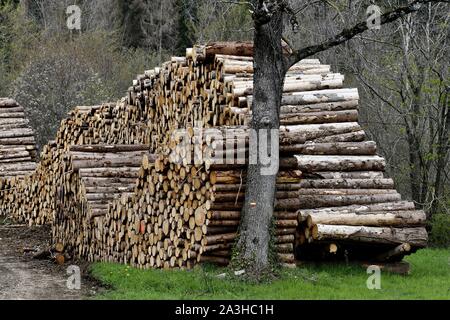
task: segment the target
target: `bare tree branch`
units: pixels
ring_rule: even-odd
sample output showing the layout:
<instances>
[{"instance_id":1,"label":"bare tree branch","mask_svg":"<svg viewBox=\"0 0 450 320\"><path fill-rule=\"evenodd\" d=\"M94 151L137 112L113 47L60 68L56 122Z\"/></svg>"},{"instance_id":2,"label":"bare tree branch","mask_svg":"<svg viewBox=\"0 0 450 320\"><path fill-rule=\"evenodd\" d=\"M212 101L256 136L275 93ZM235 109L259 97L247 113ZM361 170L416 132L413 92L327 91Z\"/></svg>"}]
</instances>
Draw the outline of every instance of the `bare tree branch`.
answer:
<instances>
[{"instance_id":1,"label":"bare tree branch","mask_svg":"<svg viewBox=\"0 0 450 320\"><path fill-rule=\"evenodd\" d=\"M337 46L350 40L356 36L368 30L369 28L367 22L364 21L357 24L353 27L349 29L344 29L342 32L320 44L306 47L298 50L289 58L290 66L301 60L323 51L327 50L333 47ZM380 23L383 24L389 23L395 21L400 18L417 11L420 9L422 4L429 3L450 3L450 0L417 0L406 6L401 7L380 16Z\"/></svg>"}]
</instances>

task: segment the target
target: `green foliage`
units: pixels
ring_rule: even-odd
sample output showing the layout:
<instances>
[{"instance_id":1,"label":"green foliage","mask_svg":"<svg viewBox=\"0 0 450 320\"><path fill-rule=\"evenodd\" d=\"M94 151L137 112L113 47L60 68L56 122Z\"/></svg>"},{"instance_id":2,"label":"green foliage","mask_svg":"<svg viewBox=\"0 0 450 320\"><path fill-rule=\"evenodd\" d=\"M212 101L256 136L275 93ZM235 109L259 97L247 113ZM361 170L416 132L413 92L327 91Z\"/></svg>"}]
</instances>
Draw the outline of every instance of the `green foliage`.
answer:
<instances>
[{"instance_id":1,"label":"green foliage","mask_svg":"<svg viewBox=\"0 0 450 320\"><path fill-rule=\"evenodd\" d=\"M450 214L435 214L432 218L431 223L430 221L431 227L430 242L433 246L442 247L450 247Z\"/></svg>"},{"instance_id":2,"label":"green foliage","mask_svg":"<svg viewBox=\"0 0 450 320\"><path fill-rule=\"evenodd\" d=\"M25 18L23 10L19 7L8 2L0 7L0 95L6 95L11 83L20 73L22 69L24 60L25 62L28 56L33 53L32 49L39 40L39 32L34 23Z\"/></svg>"},{"instance_id":3,"label":"green foliage","mask_svg":"<svg viewBox=\"0 0 450 320\"><path fill-rule=\"evenodd\" d=\"M141 46L144 36L141 26L137 23L133 23L133 20L138 21L142 20L145 14L145 10L143 1L139 0L122 0L118 2L121 4L122 18L122 24L124 31L125 36L124 39L124 45L128 47L132 47L136 48Z\"/></svg>"},{"instance_id":4,"label":"green foliage","mask_svg":"<svg viewBox=\"0 0 450 320\"><path fill-rule=\"evenodd\" d=\"M197 2L189 0L176 0L176 3L179 9L178 26L178 37L177 50L176 50L179 55L185 55L185 49L191 47L195 41L195 36L192 28L191 21L196 19L197 13Z\"/></svg>"},{"instance_id":5,"label":"green foliage","mask_svg":"<svg viewBox=\"0 0 450 320\"><path fill-rule=\"evenodd\" d=\"M450 251L441 249L425 249L407 258L411 265L411 276L403 276L386 273L382 273L381 290L368 290L366 284L368 276L365 269L355 265L334 264L315 266L306 266L290 270L284 269L277 280L267 283L248 283L232 277L222 279L216 276L227 271L229 270L210 266L200 266L191 271L167 270L139 270L122 265L103 263L93 264L92 275L108 285L112 286L112 290L106 292L97 298L102 299L264 299L450 299Z\"/></svg>"},{"instance_id":6,"label":"green foliage","mask_svg":"<svg viewBox=\"0 0 450 320\"><path fill-rule=\"evenodd\" d=\"M77 105L95 105L104 102L111 102L123 97L133 78L144 70L152 68L168 57L167 50L149 51L147 46L124 46L124 35L120 30L116 30L114 21L110 22L104 21L101 14L105 8L113 10L120 4L119 0L112 2L95 2L81 1L83 16L83 31L79 33L70 33L64 26L65 2L60 2L53 8L50 1L43 0L42 7L36 7L34 2L24 1L19 5L10 1L2 1L0 11L0 96L11 96L24 106L34 128L37 132L37 140L40 147L53 138L62 119L66 117L67 112ZM142 9L151 8L151 3L146 3L146 8L142 7L143 1L125 1L127 6L134 5ZM47 7L52 9L45 17L40 16Z\"/></svg>"},{"instance_id":7,"label":"green foliage","mask_svg":"<svg viewBox=\"0 0 450 320\"><path fill-rule=\"evenodd\" d=\"M191 21L190 27L193 31L198 42L221 41L251 40L253 33L252 29L253 25L252 19L245 1L241 1L242 4L219 3L213 0L201 0L198 5L197 14L197 18L195 21Z\"/></svg>"}]
</instances>

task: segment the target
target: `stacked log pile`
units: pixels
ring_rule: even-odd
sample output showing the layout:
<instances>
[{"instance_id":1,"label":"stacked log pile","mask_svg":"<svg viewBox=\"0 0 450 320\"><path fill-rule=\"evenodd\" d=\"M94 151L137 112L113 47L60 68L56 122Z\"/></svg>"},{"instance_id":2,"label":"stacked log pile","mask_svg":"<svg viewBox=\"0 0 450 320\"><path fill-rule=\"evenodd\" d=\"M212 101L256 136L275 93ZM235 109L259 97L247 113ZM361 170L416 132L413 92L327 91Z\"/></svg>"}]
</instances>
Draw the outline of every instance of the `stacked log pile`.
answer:
<instances>
[{"instance_id":1,"label":"stacked log pile","mask_svg":"<svg viewBox=\"0 0 450 320\"><path fill-rule=\"evenodd\" d=\"M10 195L19 191L15 189L17 183L21 183L28 176L32 174L36 168L37 154L34 133L29 125L29 121L26 119L24 108L18 104L15 100L6 98L0 98L0 197L7 198L9 202L15 200ZM0 207L0 215L8 215L9 212Z\"/></svg>"},{"instance_id":2,"label":"stacked log pile","mask_svg":"<svg viewBox=\"0 0 450 320\"><path fill-rule=\"evenodd\" d=\"M298 203L292 204L298 209L300 227L296 238L297 254L299 259L341 258L373 260L377 259L401 260L404 255L426 246L427 242L427 233L425 228L426 216L422 210L417 210L412 202L402 201L401 195L396 191L393 180L384 177L385 159L376 155L377 147L375 142L365 140L365 134L356 122L358 118L346 119L342 118L339 123L330 125L336 128L345 129L335 134L326 134L327 128L331 126L325 121L316 127L302 124L290 130L308 131L304 144L292 144L285 151L297 151L296 159L298 164L297 168L303 172L303 179L299 186L299 194ZM406 247L410 249L398 251L396 255L383 255L398 247ZM315 137L315 128L322 132L320 137Z\"/></svg>"},{"instance_id":3,"label":"stacked log pile","mask_svg":"<svg viewBox=\"0 0 450 320\"><path fill-rule=\"evenodd\" d=\"M187 50L186 57L175 57L158 68L147 71L134 80L126 98L119 103L93 107L77 107L62 124L55 142L45 147L41 164L27 183L20 185L21 194L0 205L31 224L53 221L54 239L67 245L79 256L94 261L115 261L145 268L190 267L199 262L229 263L232 244L237 235L241 209L243 205L249 148L249 122L251 118L253 67L251 55L252 47L249 43L216 43ZM330 66L321 64L317 59L308 59L297 64L287 74L281 109L280 152L280 172L278 176L274 223L275 250L282 263L293 264L295 250L299 258L314 256L311 252L346 253L351 250L356 258L362 252L358 245L367 246L370 257L397 258L425 245L424 212L415 210L413 203L402 201L391 180L384 178L385 160L376 154L376 143L365 140L365 134L358 122L358 90L343 88L344 76L330 72ZM125 161L133 161L132 168L114 168L120 148L139 148L145 144L149 150ZM106 174L117 180L120 185L103 185L96 182ZM225 163L208 157L195 160L200 150L220 159L234 159ZM94 160L107 160L109 167L99 169ZM209 138L206 130L212 130L222 138ZM229 135L231 142L220 140ZM245 155L240 163L237 154Z\"/></svg>"},{"instance_id":4,"label":"stacked log pile","mask_svg":"<svg viewBox=\"0 0 450 320\"><path fill-rule=\"evenodd\" d=\"M215 235L212 239L213 245L206 248L199 261L207 261L227 264L231 256L231 249L233 242L237 235L245 194L247 176L246 169L249 157L248 144L249 144L248 131L242 128L236 129L227 128L222 130L223 139L217 138L210 140L206 138L206 145L203 149L206 155L204 161L206 170L209 174L209 182L212 186L211 207L208 212L209 222L206 235ZM277 185L276 202L273 223L274 250L279 260L283 265L290 266L295 262L294 251L294 244L296 229L298 225L296 209L289 208L289 203L298 197L298 185L301 181L302 173L292 166L292 160L288 155L280 159L280 170L277 177ZM248 146L244 149L237 149L237 145ZM226 147L232 145L231 150ZM206 130L206 136L210 135Z\"/></svg>"},{"instance_id":5,"label":"stacked log pile","mask_svg":"<svg viewBox=\"0 0 450 320\"><path fill-rule=\"evenodd\" d=\"M93 261L115 261L143 268L149 267L168 268L176 267L189 268L199 262L206 261L225 265L230 261L232 243L236 237L239 220L239 204L231 203L237 180L218 171L206 172L202 165L186 165L169 162L170 157L161 155L156 157L148 153L148 145L85 145L70 147L70 171L58 192L57 214L53 226L53 238L56 243L60 243L75 255ZM282 263L293 265L293 243L297 224L296 213L278 212L276 218L276 248ZM279 183L285 185L300 182L300 174L294 171L280 175Z\"/></svg>"},{"instance_id":6,"label":"stacked log pile","mask_svg":"<svg viewBox=\"0 0 450 320\"><path fill-rule=\"evenodd\" d=\"M297 186L298 197L277 205L288 212L299 210L299 228L296 242L297 246L324 243L324 247L344 243L369 243L378 252L388 251L406 243L414 250L426 246L427 236L424 227L425 213L414 209L414 204L401 201L401 196L396 192L392 180L384 178L385 159L377 155L376 142L366 141L365 133L358 123L359 96L356 89L343 89L343 75L330 73L330 66L320 64L318 60L311 59L300 62L288 72L284 89L281 112L281 152L287 156L296 155L288 163L294 163L294 169L304 172L305 179ZM195 114L184 125L198 121L204 126L222 129L226 126L244 125L243 131L251 118L253 69L252 57L244 56L252 51L243 43L225 49L222 44L188 49L187 62L182 58L173 58L169 66L178 70L176 66L182 60L182 69L195 86L189 86L188 92L194 90L194 95L204 98L187 109ZM325 210L358 206L379 205L378 210L369 213L366 219L355 213L334 221L313 219L306 210L321 208ZM144 102L151 96L148 85L154 81L153 76L164 74L167 86L172 88L173 79L167 71L158 68L138 78L129 92L129 103ZM221 168L225 171L220 177L236 183L235 188L225 188L225 197L236 199L234 217L241 207L237 202L242 199L245 188L238 172L229 165ZM161 104L169 123L177 124L179 119L171 118L171 106L177 106L177 101L170 101L171 96L156 98L156 105ZM174 96L186 97L185 86L180 86L180 93ZM220 205L224 211L234 207L227 202ZM237 52L233 55L224 55L223 52ZM343 245L341 252L345 252L348 247ZM398 212L398 207L404 207L403 212ZM161 145L169 142L163 139ZM373 257L371 250L365 250ZM165 129L174 127L170 125Z\"/></svg>"},{"instance_id":7,"label":"stacked log pile","mask_svg":"<svg viewBox=\"0 0 450 320\"><path fill-rule=\"evenodd\" d=\"M143 141L150 141L146 126L141 111L137 107L128 105L122 102L93 106L83 106L77 107L69 113L67 118L62 121L55 140L44 146L41 155L41 161L25 180L11 179L6 180L0 200L0 211L20 222L39 225L52 222L56 214L57 187L62 185L66 175L71 174L70 159L67 154L71 146L83 144L139 144Z\"/></svg>"},{"instance_id":8,"label":"stacked log pile","mask_svg":"<svg viewBox=\"0 0 450 320\"><path fill-rule=\"evenodd\" d=\"M33 130L29 127L29 121L25 118L24 108L18 104L15 100L6 98L0 98L0 180L5 180L14 177L22 177L28 175L33 172L36 166L36 144Z\"/></svg>"},{"instance_id":9,"label":"stacked log pile","mask_svg":"<svg viewBox=\"0 0 450 320\"><path fill-rule=\"evenodd\" d=\"M95 228L93 221L98 217L103 217L108 213L116 199L134 194L144 156L147 160L153 157L149 154L149 145L103 145L76 145L69 148L68 157L70 172L64 176L63 184L58 188L56 214L52 230L54 243L60 243L67 249L81 257L88 257L93 254L94 244L94 239L97 233L103 231Z\"/></svg>"}]
</instances>

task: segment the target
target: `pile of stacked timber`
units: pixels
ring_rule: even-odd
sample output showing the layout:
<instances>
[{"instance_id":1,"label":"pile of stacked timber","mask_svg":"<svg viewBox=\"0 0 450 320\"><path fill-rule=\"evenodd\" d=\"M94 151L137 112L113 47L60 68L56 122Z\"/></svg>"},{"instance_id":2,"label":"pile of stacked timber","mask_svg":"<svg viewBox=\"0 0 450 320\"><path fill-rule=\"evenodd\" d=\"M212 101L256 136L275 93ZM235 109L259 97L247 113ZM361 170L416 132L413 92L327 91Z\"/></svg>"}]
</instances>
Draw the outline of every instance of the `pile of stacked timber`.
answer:
<instances>
[{"instance_id":1,"label":"pile of stacked timber","mask_svg":"<svg viewBox=\"0 0 450 320\"><path fill-rule=\"evenodd\" d=\"M364 131L358 123L358 111L359 97L357 89L342 89L344 76L330 72L330 66L321 64L317 59L308 59L299 63L288 72L284 89L281 111L281 153L289 157L290 170L302 170L305 179L295 187L289 186L297 195L282 202L278 201L276 210L298 211L300 225L296 241L297 251L301 257L308 257L309 247L336 247L344 254L350 250L355 252L354 258L362 255L359 246L365 247L368 243L373 250L362 250L367 254L361 258L378 256L399 246L408 247L413 251L426 245L425 215L423 211L415 211L413 203L401 201L401 197L395 190L392 180L384 178L385 159L377 155L375 142L366 140ZM130 103L155 105L156 117L165 123L164 130L183 127L198 120L202 126L223 129L231 125L240 125L237 129L246 130L251 117L253 68L250 47L245 43L237 43L230 45L219 43L187 50L187 58L174 58L162 68L147 72L136 80L130 89L128 99ZM234 214L240 211L239 199L243 197L242 173L236 171L233 165L220 166L224 173L219 177L242 182L234 188L225 189L234 193ZM337 211L341 207L349 213L344 220L318 219L318 214ZM182 102L190 103L188 108L180 109L177 97L185 98ZM225 203L213 208L224 211L233 207ZM161 144L172 142L167 140L168 134L160 140ZM310 209L324 208L321 212L313 214ZM160 82L155 94L154 82ZM365 219L359 214L367 211ZM192 95L197 99L186 99Z\"/></svg>"},{"instance_id":2,"label":"pile of stacked timber","mask_svg":"<svg viewBox=\"0 0 450 320\"><path fill-rule=\"evenodd\" d=\"M56 214L57 187L63 184L66 175L71 173L69 158L67 154L70 146L82 144L138 144L142 141L150 141L146 126L142 119L141 112L137 107L126 105L122 102L93 106L80 106L69 112L68 117L62 121L55 140L44 146L41 155L41 160L34 172L22 181L15 179L6 180L0 200L0 211L12 217L19 222L40 225L52 222Z\"/></svg>"},{"instance_id":3,"label":"pile of stacked timber","mask_svg":"<svg viewBox=\"0 0 450 320\"><path fill-rule=\"evenodd\" d=\"M169 132L175 128L185 128L189 124L193 125L197 122L204 127L215 127L247 124L251 109L253 78L253 60L251 56L253 49L251 42L236 42L234 43L218 43L208 46L200 46L187 50L186 57L174 57L160 68L149 70L138 76L129 89L127 100L129 105L135 105L146 111L148 120L158 120L149 122L153 136L159 138L161 143L168 142ZM342 87L344 78L341 74L330 73L330 65L322 65L318 59L305 59L291 68L286 78L284 102L308 104L331 101L349 101L350 108L358 96L357 89L337 89ZM333 122L334 117L355 117L355 113L347 114L345 104L334 115L319 113L323 111L334 111L321 104L315 108L315 113L307 115L315 119L304 119L312 123L320 123L320 119L327 118L327 122ZM302 117L302 113L292 109L290 117ZM222 52L233 53L242 55L226 55ZM288 118L285 122L290 123Z\"/></svg>"},{"instance_id":4,"label":"pile of stacked timber","mask_svg":"<svg viewBox=\"0 0 450 320\"><path fill-rule=\"evenodd\" d=\"M0 98L0 180L5 180L14 177L22 177L28 175L35 170L36 164L36 144L33 130L29 127L29 121L25 118L24 108L18 104L15 100L6 98Z\"/></svg>"},{"instance_id":5,"label":"pile of stacked timber","mask_svg":"<svg viewBox=\"0 0 450 320\"><path fill-rule=\"evenodd\" d=\"M230 261L232 243L236 236L240 213L239 206L231 201L236 197L230 190L236 190L236 179L222 171L212 171L208 174L201 166L176 164L163 155L156 157L148 153L148 145L88 145L70 147L71 172L59 189L57 213L53 226L53 239L76 256L93 261L115 261L143 268L149 267L168 268L176 267L189 268L199 262L207 261L225 265ZM282 263L293 265L293 245L297 222L296 212L276 212L276 248ZM300 173L293 171L280 174L279 183L285 185L300 182Z\"/></svg>"},{"instance_id":6,"label":"pile of stacked timber","mask_svg":"<svg viewBox=\"0 0 450 320\"><path fill-rule=\"evenodd\" d=\"M146 110L132 105L127 105L125 102L121 101L116 103L111 103L95 106L79 106L75 108L69 113L69 117L63 121L57 135L56 141L59 149L64 149L66 152L71 145L113 144L149 144L150 140L150 135L148 129L148 118Z\"/></svg>"},{"instance_id":7,"label":"pile of stacked timber","mask_svg":"<svg viewBox=\"0 0 450 320\"><path fill-rule=\"evenodd\" d=\"M30 128L29 123L25 116L24 108L18 104L15 100L6 98L0 98L0 197L9 202L13 202L14 198L13 194L19 192L16 188L16 184L22 183L25 178L33 173L36 168L37 153L35 139L33 130ZM9 211L5 210L0 205L0 215L9 215Z\"/></svg>"},{"instance_id":8,"label":"pile of stacked timber","mask_svg":"<svg viewBox=\"0 0 450 320\"><path fill-rule=\"evenodd\" d=\"M94 247L92 243L96 233L102 231L94 229L92 223L96 217L102 217L107 214L116 199L130 196L135 190L144 156L147 160L153 158L149 153L149 145L104 145L83 145L71 146L67 157L70 164L70 172L64 176L64 182L58 187L56 215L53 224L53 238L56 243L61 243L66 249L81 256L89 256Z\"/></svg>"},{"instance_id":9,"label":"pile of stacked timber","mask_svg":"<svg viewBox=\"0 0 450 320\"><path fill-rule=\"evenodd\" d=\"M250 43L218 43L188 49L186 57L175 57L158 68L147 71L134 80L126 99L118 103L94 107L78 107L63 121L56 140L45 148L40 165L28 182L19 186L21 193L14 195L13 201L0 200L0 208L7 207L13 215L31 223L53 222L54 240L62 243L80 257L98 261L116 261L142 267L190 267L196 263L205 261L226 264L230 261L232 244L237 235L241 209L243 205L248 157L249 123L251 117L253 68L251 55L252 47ZM356 89L343 89L343 75L331 73L329 65L322 65L316 58L299 62L288 72L282 100L280 140L281 155L275 209L275 248L282 263L293 264L295 249L298 259L314 256L311 252L338 252L356 258L364 251L371 257L401 256L425 245L427 232L422 228L424 212L414 210L413 204L401 201L393 186L392 180L384 178L385 160L376 154L376 143L365 140L365 134L358 122L358 93ZM124 160L133 162L133 169L98 168L92 160L105 160L111 167L117 160L109 144L146 145L149 150ZM104 173L118 180L119 185L103 185L96 182ZM207 157L198 159L200 150L214 157L234 159L226 163ZM88 148L111 151L93 157ZM204 135L206 130L213 130L212 138ZM237 161L237 154L245 154L241 162ZM361 250L359 245L377 249ZM231 141L222 141L227 135L232 136ZM335 211L343 218L333 219ZM135 179L138 172L133 191L131 178ZM236 136L244 140L243 144L237 142ZM77 167L85 161L88 167ZM113 197L105 193L114 190Z\"/></svg>"}]
</instances>

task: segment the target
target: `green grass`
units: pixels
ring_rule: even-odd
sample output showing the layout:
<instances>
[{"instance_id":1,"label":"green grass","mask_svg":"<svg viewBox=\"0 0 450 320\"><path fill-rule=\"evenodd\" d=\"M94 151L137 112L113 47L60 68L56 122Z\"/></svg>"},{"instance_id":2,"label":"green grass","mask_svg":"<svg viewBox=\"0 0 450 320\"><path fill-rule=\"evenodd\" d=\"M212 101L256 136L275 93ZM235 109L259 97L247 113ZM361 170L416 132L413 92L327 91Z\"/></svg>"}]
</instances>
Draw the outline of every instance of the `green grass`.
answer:
<instances>
[{"instance_id":1,"label":"green grass","mask_svg":"<svg viewBox=\"0 0 450 320\"><path fill-rule=\"evenodd\" d=\"M405 259L411 264L411 272L410 276L404 276L382 272L380 290L369 290L365 284L369 276L363 268L357 265L333 264L317 266L306 266L291 270L283 270L278 279L269 283L259 284L248 284L232 278L222 279L217 278L218 274L227 272L227 269L216 268L211 266L198 267L191 271L184 271L140 270L117 264L97 263L92 266L92 275L111 288L95 298L100 299L257 299L437 299L450 299L450 249L425 249Z\"/></svg>"}]
</instances>

